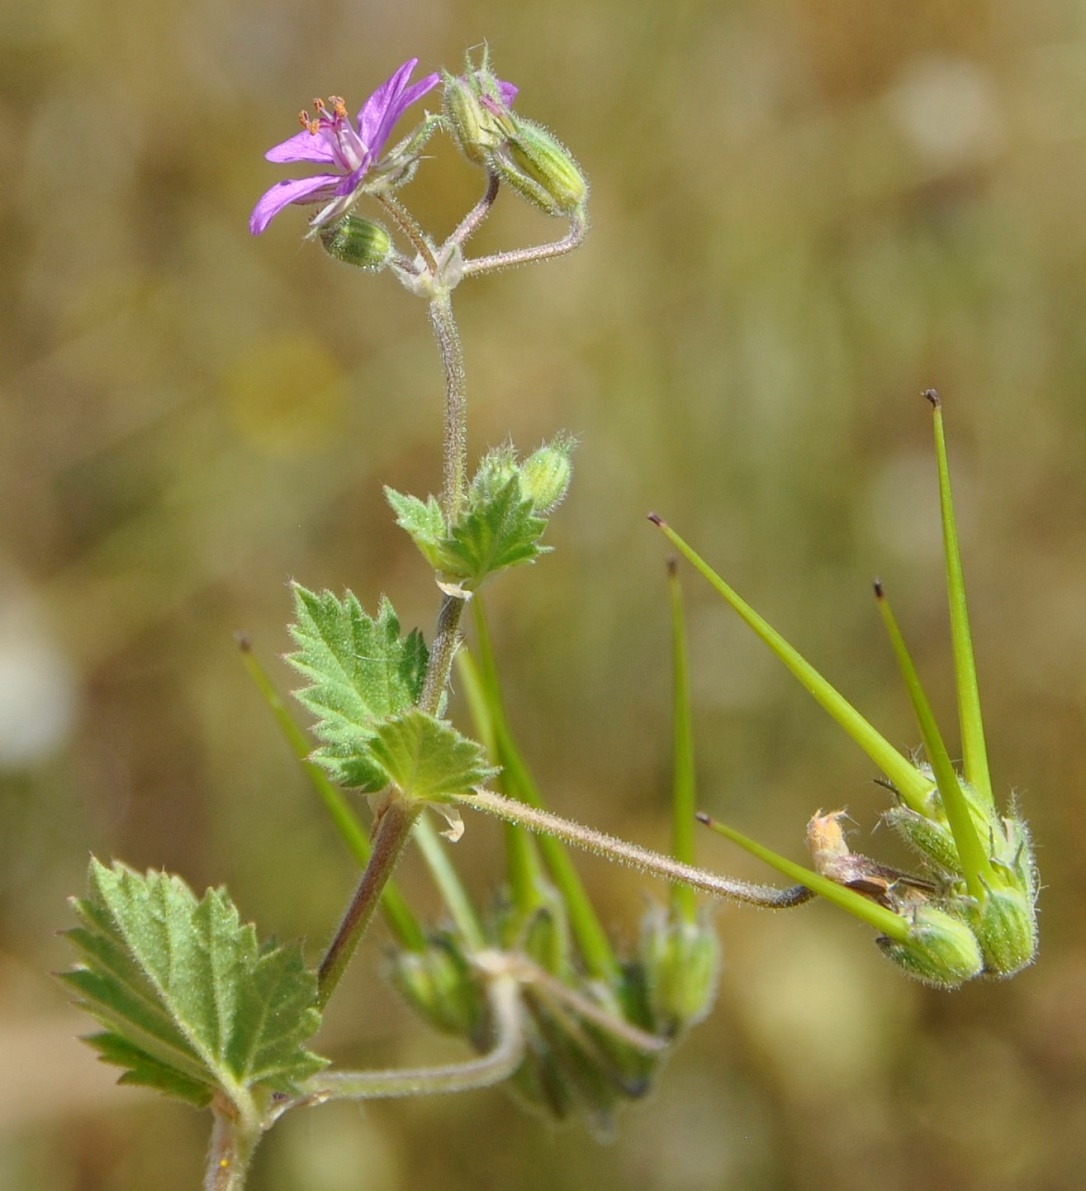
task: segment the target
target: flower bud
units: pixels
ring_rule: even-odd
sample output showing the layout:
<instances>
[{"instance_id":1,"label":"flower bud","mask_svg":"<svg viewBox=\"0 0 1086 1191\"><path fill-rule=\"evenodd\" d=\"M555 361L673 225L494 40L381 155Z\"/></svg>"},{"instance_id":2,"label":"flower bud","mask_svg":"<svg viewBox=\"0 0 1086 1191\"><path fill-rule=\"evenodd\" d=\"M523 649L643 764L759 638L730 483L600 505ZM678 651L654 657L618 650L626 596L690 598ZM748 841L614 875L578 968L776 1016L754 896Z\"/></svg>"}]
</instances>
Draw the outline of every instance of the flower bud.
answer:
<instances>
[{"instance_id":1,"label":"flower bud","mask_svg":"<svg viewBox=\"0 0 1086 1191\"><path fill-rule=\"evenodd\" d=\"M903 805L899 805L882 813L882 819L897 832L909 847L923 856L943 873L957 875L961 874L961 863L953 836L949 828Z\"/></svg>"},{"instance_id":2,"label":"flower bud","mask_svg":"<svg viewBox=\"0 0 1086 1191\"><path fill-rule=\"evenodd\" d=\"M588 186L583 174L572 156L551 133L533 121L513 116L515 129L503 151L492 155L490 163L500 176L524 197L550 216L571 217L582 208L587 198Z\"/></svg>"},{"instance_id":3,"label":"flower bud","mask_svg":"<svg viewBox=\"0 0 1086 1191\"><path fill-rule=\"evenodd\" d=\"M472 72L466 77L458 77L447 74L443 76L444 85L443 100L445 114L453 139L464 154L473 164L486 167L490 153L501 146L508 134L496 80L489 72ZM487 89L492 83L492 94Z\"/></svg>"},{"instance_id":4,"label":"flower bud","mask_svg":"<svg viewBox=\"0 0 1086 1191\"><path fill-rule=\"evenodd\" d=\"M700 1022L711 1010L715 997L721 960L719 942L715 932L706 921L689 922L670 914L662 906L654 906L643 920L639 952L654 1032L669 1038Z\"/></svg>"},{"instance_id":5,"label":"flower bud","mask_svg":"<svg viewBox=\"0 0 1086 1191\"><path fill-rule=\"evenodd\" d=\"M439 1031L483 1043L485 1031L486 1005L478 983L467 960L450 938L438 937L423 951L398 951L393 955L389 975L392 984L410 1005L426 1022Z\"/></svg>"},{"instance_id":6,"label":"flower bud","mask_svg":"<svg viewBox=\"0 0 1086 1191\"><path fill-rule=\"evenodd\" d=\"M377 271L387 264L394 251L390 235L386 229L378 223L349 214L337 223L320 229L319 236L325 251L334 258L350 265Z\"/></svg>"},{"instance_id":7,"label":"flower bud","mask_svg":"<svg viewBox=\"0 0 1086 1191\"><path fill-rule=\"evenodd\" d=\"M984 956L986 974L999 977L1009 977L1030 964L1035 957L1037 946L1036 912L1032 899L1026 891L1013 889L989 890L983 904L978 913L975 929Z\"/></svg>"},{"instance_id":8,"label":"flower bud","mask_svg":"<svg viewBox=\"0 0 1086 1191\"><path fill-rule=\"evenodd\" d=\"M565 497L571 479L572 469L570 456L574 445L572 439L558 438L552 443L539 448L520 465L521 489L526 498L530 499L539 514L546 515L555 509Z\"/></svg>"},{"instance_id":9,"label":"flower bud","mask_svg":"<svg viewBox=\"0 0 1086 1191\"><path fill-rule=\"evenodd\" d=\"M962 919L930 904L924 904L909 912L912 927L904 942L880 936L877 942L886 955L900 965L912 976L926 983L945 988L952 988L979 975L984 969L984 959L974 933Z\"/></svg>"},{"instance_id":10,"label":"flower bud","mask_svg":"<svg viewBox=\"0 0 1086 1191\"><path fill-rule=\"evenodd\" d=\"M490 449L480 462L471 484L472 504L476 506L492 499L518 475L518 469L515 450L510 445Z\"/></svg>"}]
</instances>

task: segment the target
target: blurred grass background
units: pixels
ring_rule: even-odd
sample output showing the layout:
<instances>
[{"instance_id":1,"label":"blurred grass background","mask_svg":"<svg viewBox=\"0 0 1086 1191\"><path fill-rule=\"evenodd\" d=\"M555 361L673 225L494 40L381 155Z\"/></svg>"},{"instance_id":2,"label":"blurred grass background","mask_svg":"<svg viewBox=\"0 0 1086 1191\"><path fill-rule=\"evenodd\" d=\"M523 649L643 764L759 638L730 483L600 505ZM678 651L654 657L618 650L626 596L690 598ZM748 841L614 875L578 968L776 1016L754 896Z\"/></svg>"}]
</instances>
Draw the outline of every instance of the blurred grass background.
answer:
<instances>
[{"instance_id":1,"label":"blurred grass background","mask_svg":"<svg viewBox=\"0 0 1086 1191\"><path fill-rule=\"evenodd\" d=\"M501 1091L293 1115L263 1144L253 1189L679 1189L1075 1188L1086 1165L1086 970L1083 781L1086 513L1086 7L1071 0L889 4L867 0L778 0L626 5L617 0L333 2L45 0L0 11L0 356L0 1188L99 1191L195 1188L206 1142L206 1119L137 1090L121 1090L74 1037L87 1028L47 973L67 965L65 896L82 890L88 852L179 872L196 888L224 882L264 935L327 937L355 876L241 669L230 635L244 628L285 686L287 579L394 599L405 623L431 626L436 592L381 499L381 483L423 493L438 488L440 375L421 304L388 279L358 275L302 244L303 214L289 211L257 242L245 230L251 204L284 171L261 160L314 94L343 93L352 109L408 55L456 68L466 47L488 37L500 73L521 85L520 110L551 125L593 180L593 235L572 259L466 284L457 298L471 382L473 448L512 438L526 449L563 426L581 436L573 493L552 527L556 554L497 583L489 602L515 722L555 808L648 844L666 840L668 640L662 544L643 516L664 514L893 739L908 748L918 739L868 592L873 574L884 579L946 724L953 708L928 409L917 394L932 384L944 394L993 770L1003 791L1018 790L1037 837L1045 890L1040 963L1010 984L979 984L949 996L908 983L877 955L868 932L818 905L785 917L721 908L726 967L717 1011L675 1058L652 1102L625 1115L612 1145L526 1117ZM865 840L885 799L867 763L703 587L688 582L703 806L797 858L809 814L847 804L864 828L855 846L895 859L887 839ZM377 937L329 1016L321 1046L353 1065L424 1061L454 1050L423 1032L380 983ZM474 198L479 179L444 146L403 197L436 229L450 228ZM627 872L583 861L605 921L630 939L654 887ZM459 849L481 897L498 874L496 826L473 820ZM485 243L514 245L555 231L505 195ZM703 861L738 875L765 875L721 841L704 839ZM409 858L403 881L422 910L435 908L429 882Z\"/></svg>"}]
</instances>

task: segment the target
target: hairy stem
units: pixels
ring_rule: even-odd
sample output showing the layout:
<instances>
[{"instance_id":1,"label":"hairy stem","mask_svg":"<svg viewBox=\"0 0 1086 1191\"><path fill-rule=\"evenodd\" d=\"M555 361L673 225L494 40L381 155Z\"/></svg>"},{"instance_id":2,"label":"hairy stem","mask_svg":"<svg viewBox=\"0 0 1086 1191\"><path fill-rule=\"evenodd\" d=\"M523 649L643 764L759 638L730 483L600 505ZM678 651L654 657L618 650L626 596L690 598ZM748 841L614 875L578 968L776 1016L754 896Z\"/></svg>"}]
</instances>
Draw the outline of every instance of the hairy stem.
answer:
<instances>
[{"instance_id":1,"label":"hairy stem","mask_svg":"<svg viewBox=\"0 0 1086 1191\"><path fill-rule=\"evenodd\" d=\"M497 174L492 173L488 174L488 185L485 193L476 205L461 222L449 238L449 242L462 246L478 228L488 216L497 196L500 185L500 180Z\"/></svg>"},{"instance_id":2,"label":"hairy stem","mask_svg":"<svg viewBox=\"0 0 1086 1191\"><path fill-rule=\"evenodd\" d=\"M432 246L410 212L391 193L380 193L374 196L394 221L405 237L409 240L432 274L436 272L437 266Z\"/></svg>"},{"instance_id":3,"label":"hairy stem","mask_svg":"<svg viewBox=\"0 0 1086 1191\"><path fill-rule=\"evenodd\" d=\"M235 1105L217 1100L212 1104L213 1126L202 1191L242 1191L253 1154L262 1136L262 1127L247 1114L240 1114Z\"/></svg>"},{"instance_id":4,"label":"hairy stem","mask_svg":"<svg viewBox=\"0 0 1086 1191\"><path fill-rule=\"evenodd\" d=\"M311 1091L302 1104L313 1104L335 1099L371 1099L454 1092L495 1085L511 1076L521 1061L524 1046L519 1004L519 983L513 974L503 973L488 980L487 991L495 1026L494 1045L485 1055L465 1062L428 1067L362 1072L322 1073L309 1080L305 1086Z\"/></svg>"},{"instance_id":5,"label":"hairy stem","mask_svg":"<svg viewBox=\"0 0 1086 1191\"><path fill-rule=\"evenodd\" d=\"M459 629L466 598L446 594L442 601L422 694L419 703L420 709L433 716L438 713L442 697L449 681L455 656L460 643L460 633Z\"/></svg>"},{"instance_id":6,"label":"hairy stem","mask_svg":"<svg viewBox=\"0 0 1086 1191\"><path fill-rule=\"evenodd\" d=\"M672 882L683 883L716 896L768 908L792 908L809 900L815 895L802 885L781 889L720 876L653 851L624 841L486 790L477 790L457 797L458 802L535 831L552 836L609 860L624 864Z\"/></svg>"},{"instance_id":7,"label":"hairy stem","mask_svg":"<svg viewBox=\"0 0 1086 1191\"><path fill-rule=\"evenodd\" d=\"M318 969L318 1006L323 1009L363 936L377 906L384 888L410 835L412 828L421 808L400 798L392 797L379 815L374 834L371 856L349 905Z\"/></svg>"},{"instance_id":8,"label":"hairy stem","mask_svg":"<svg viewBox=\"0 0 1086 1191\"><path fill-rule=\"evenodd\" d=\"M587 216L582 212L578 212L572 218L569 232L559 240L527 248L498 253L464 262L463 277L495 271L553 258L569 253L581 244L588 230Z\"/></svg>"}]
</instances>

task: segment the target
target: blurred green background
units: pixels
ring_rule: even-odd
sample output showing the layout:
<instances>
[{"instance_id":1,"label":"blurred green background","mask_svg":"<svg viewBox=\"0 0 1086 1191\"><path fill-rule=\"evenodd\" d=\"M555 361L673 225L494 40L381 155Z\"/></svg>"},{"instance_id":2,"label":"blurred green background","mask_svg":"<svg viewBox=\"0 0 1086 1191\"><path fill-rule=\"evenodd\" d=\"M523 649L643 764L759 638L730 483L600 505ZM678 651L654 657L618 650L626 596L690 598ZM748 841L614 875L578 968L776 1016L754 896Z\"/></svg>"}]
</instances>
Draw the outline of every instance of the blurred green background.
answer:
<instances>
[{"instance_id":1,"label":"blurred green background","mask_svg":"<svg viewBox=\"0 0 1086 1191\"><path fill-rule=\"evenodd\" d=\"M439 487L440 373L421 304L387 278L356 274L301 241L305 216L290 210L258 241L245 228L251 204L284 171L262 160L315 94L343 93L352 109L407 56L456 68L465 48L488 38L500 73L521 85L518 108L556 130L591 176L593 233L568 260L466 284L457 296L472 389L473 449L511 438L526 449L563 426L581 436L575 485L550 534L556 554L495 584L489 603L515 724L554 807L646 844L666 841L668 665L663 543L643 519L651 508L676 525L895 742L919 740L869 593L873 574L883 578L945 723L953 709L926 386L944 394L994 775L1032 820L1045 885L1040 962L1013 981L939 994L908 982L878 956L868 931L819 904L787 916L719 909L726 968L715 1014L676 1055L651 1102L626 1114L611 1145L527 1117L502 1091L293 1114L263 1144L254 1191L627 1187L643 1190L1080 1187L1086 1157L1086 909L1083 733L1086 565L1086 6L1073 0L888 4L879 0L441 2L45 0L0 11L0 355L0 1189L180 1191L198 1186L208 1122L191 1110L124 1088L73 1039L87 1028L48 973L67 965L65 896L82 890L88 852L179 872L197 889L223 881L263 934L325 940L356 875L242 671L231 634L244 628L284 686L288 579L394 599L405 624L432 625L437 593L382 501L381 483L424 494ZM866 839L885 800L869 764L702 585L688 580L702 806L798 859L809 814L846 805L863 826L854 846L898 858L886 836ZM376 936L331 1011L320 1046L355 1066L426 1061L461 1053L425 1032L382 985ZM479 178L444 145L403 196L435 231L451 228L475 196ZM654 883L588 858L581 865L607 923L632 940ZM458 854L482 898L500 871L497 826L473 819ZM484 243L516 245L556 230L506 195ZM722 840L703 838L705 864L759 880L766 874ZM409 857L402 880L422 912L436 909L426 874Z\"/></svg>"}]
</instances>

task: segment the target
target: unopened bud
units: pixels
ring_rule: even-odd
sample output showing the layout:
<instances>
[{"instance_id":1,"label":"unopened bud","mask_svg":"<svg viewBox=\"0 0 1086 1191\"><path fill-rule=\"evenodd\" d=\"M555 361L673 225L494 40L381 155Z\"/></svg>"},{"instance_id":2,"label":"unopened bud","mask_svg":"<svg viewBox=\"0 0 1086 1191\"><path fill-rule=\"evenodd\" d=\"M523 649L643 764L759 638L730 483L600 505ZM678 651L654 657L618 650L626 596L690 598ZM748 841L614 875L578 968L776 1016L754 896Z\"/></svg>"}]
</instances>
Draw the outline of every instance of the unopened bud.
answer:
<instances>
[{"instance_id":1,"label":"unopened bud","mask_svg":"<svg viewBox=\"0 0 1086 1191\"><path fill-rule=\"evenodd\" d=\"M961 871L961 863L953 836L949 828L903 805L899 805L883 813L881 818L898 833L908 846L923 856L945 874L959 875Z\"/></svg>"},{"instance_id":2,"label":"unopened bud","mask_svg":"<svg viewBox=\"0 0 1086 1191\"><path fill-rule=\"evenodd\" d=\"M492 449L481 460L471 485L473 504L478 504L494 498L518 473L515 451L510 445Z\"/></svg>"},{"instance_id":3,"label":"unopened bud","mask_svg":"<svg viewBox=\"0 0 1086 1191\"><path fill-rule=\"evenodd\" d=\"M479 166L487 166L490 154L504 143L508 135L508 124L498 80L487 71L472 71L465 77L458 77L447 74L443 76L444 85L443 100L445 115L453 138L468 160Z\"/></svg>"},{"instance_id":4,"label":"unopened bud","mask_svg":"<svg viewBox=\"0 0 1086 1191\"><path fill-rule=\"evenodd\" d=\"M549 131L532 121L514 116L515 130L504 150L493 155L491 164L501 177L524 197L549 215L569 217L582 209L587 198L588 186L583 174L572 156Z\"/></svg>"},{"instance_id":5,"label":"unopened bud","mask_svg":"<svg viewBox=\"0 0 1086 1191\"><path fill-rule=\"evenodd\" d=\"M1026 891L1014 889L989 890L976 918L976 932L985 960L985 970L990 976L1009 977L1030 964L1035 957L1037 946L1036 912L1033 900Z\"/></svg>"},{"instance_id":6,"label":"unopened bud","mask_svg":"<svg viewBox=\"0 0 1086 1191\"><path fill-rule=\"evenodd\" d=\"M537 513L545 515L554 510L563 500L568 489L572 473L571 454L574 444L571 438L558 438L553 443L545 445L534 452L520 465L520 480L523 494L532 501Z\"/></svg>"},{"instance_id":7,"label":"unopened bud","mask_svg":"<svg viewBox=\"0 0 1086 1191\"><path fill-rule=\"evenodd\" d=\"M468 962L451 940L438 937L423 951L398 951L392 958L390 977L392 984L417 1013L430 1025L441 1032L475 1040L484 1029L486 1008L479 985Z\"/></svg>"},{"instance_id":8,"label":"unopened bud","mask_svg":"<svg viewBox=\"0 0 1086 1191\"><path fill-rule=\"evenodd\" d=\"M708 1014L714 1002L720 965L720 947L715 931L706 921L689 922L668 913L663 907L654 906L643 920L639 952L654 1032L666 1037L671 1037L696 1024Z\"/></svg>"},{"instance_id":9,"label":"unopened bud","mask_svg":"<svg viewBox=\"0 0 1086 1191\"><path fill-rule=\"evenodd\" d=\"M349 215L335 224L320 230L319 235L325 251L334 258L348 264L376 271L384 267L393 254L392 240L386 229L378 223L355 216Z\"/></svg>"},{"instance_id":10,"label":"unopened bud","mask_svg":"<svg viewBox=\"0 0 1086 1191\"><path fill-rule=\"evenodd\" d=\"M945 988L953 988L977 976L984 970L985 964L977 938L964 920L930 904L923 904L910 912L911 929L904 942L881 936L877 941L884 953L914 977L926 983Z\"/></svg>"}]
</instances>

